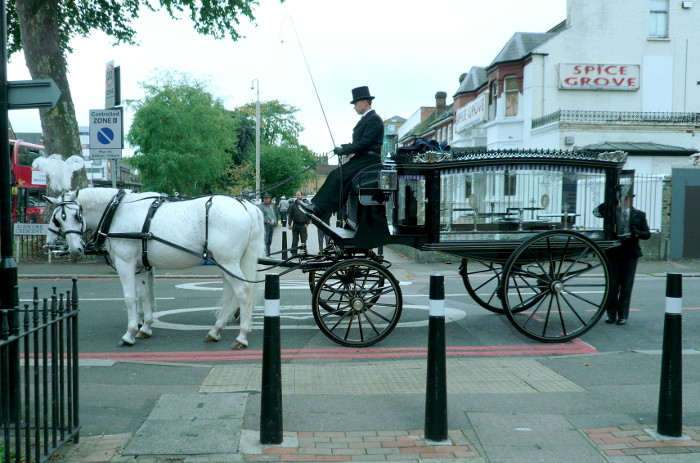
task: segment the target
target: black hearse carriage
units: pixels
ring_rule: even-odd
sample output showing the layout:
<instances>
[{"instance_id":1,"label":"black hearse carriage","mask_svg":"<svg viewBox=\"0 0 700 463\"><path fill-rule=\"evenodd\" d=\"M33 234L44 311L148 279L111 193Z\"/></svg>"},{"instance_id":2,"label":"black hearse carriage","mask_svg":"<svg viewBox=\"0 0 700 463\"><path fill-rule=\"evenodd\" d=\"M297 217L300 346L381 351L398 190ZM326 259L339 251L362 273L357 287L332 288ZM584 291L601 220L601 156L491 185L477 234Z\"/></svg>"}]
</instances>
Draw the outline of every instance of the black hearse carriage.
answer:
<instances>
[{"instance_id":1,"label":"black hearse carriage","mask_svg":"<svg viewBox=\"0 0 700 463\"><path fill-rule=\"evenodd\" d=\"M399 149L393 160L367 169L354 178L347 206L347 217L343 227L330 227L311 215L312 223L331 237L331 244L317 255L305 255L284 261L264 259L260 262L308 272L315 321L324 334L341 345L365 347L386 338L399 321L403 303L399 284L389 270L390 263L374 250L390 244L401 244L425 251L435 251L462 258L460 273L469 294L480 305L493 312L505 314L518 332L541 342L565 342L590 331L603 314L609 296L610 270L604 250L617 245L630 230L623 229L621 201L632 190L633 172L621 170L627 155L622 152L549 151L535 150L425 152L409 149Z\"/></svg>"}]
</instances>

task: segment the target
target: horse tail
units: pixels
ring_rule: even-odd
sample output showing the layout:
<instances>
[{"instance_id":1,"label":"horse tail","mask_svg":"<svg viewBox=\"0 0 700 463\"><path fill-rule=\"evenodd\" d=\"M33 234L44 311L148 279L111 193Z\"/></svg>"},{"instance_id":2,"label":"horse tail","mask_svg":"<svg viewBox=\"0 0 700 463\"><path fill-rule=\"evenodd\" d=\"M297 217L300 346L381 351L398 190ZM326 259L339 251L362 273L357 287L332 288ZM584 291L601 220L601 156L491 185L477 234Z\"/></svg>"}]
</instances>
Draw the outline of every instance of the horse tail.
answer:
<instances>
[{"instance_id":1,"label":"horse tail","mask_svg":"<svg viewBox=\"0 0 700 463\"><path fill-rule=\"evenodd\" d=\"M264 228L262 211L257 207L249 203L244 205L251 219L251 235L249 243L241 258L241 269L245 279L252 281L260 281L258 259L264 257L265 253L264 238ZM255 298L251 298L252 302L251 313L255 305Z\"/></svg>"}]
</instances>

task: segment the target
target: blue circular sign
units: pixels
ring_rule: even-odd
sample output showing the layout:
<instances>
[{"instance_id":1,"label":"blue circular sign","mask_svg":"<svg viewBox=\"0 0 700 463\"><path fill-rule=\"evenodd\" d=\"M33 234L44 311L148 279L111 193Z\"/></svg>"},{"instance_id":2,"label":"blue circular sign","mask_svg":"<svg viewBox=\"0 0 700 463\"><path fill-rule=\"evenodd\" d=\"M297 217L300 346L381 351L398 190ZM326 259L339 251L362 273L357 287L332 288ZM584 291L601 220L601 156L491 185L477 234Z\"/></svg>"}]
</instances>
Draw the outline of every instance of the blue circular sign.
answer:
<instances>
[{"instance_id":1,"label":"blue circular sign","mask_svg":"<svg viewBox=\"0 0 700 463\"><path fill-rule=\"evenodd\" d=\"M103 127L99 129L97 135L97 139L101 144L106 145L110 144L114 139L115 135L112 129L108 127Z\"/></svg>"}]
</instances>

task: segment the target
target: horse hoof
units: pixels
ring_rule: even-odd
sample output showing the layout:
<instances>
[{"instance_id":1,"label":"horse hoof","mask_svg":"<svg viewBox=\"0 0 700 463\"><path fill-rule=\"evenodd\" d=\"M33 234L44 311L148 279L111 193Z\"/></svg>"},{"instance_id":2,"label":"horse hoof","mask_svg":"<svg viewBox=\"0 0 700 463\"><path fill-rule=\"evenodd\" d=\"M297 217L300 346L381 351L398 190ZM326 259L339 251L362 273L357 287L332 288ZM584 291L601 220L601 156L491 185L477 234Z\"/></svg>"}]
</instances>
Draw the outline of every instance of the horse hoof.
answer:
<instances>
[{"instance_id":1,"label":"horse hoof","mask_svg":"<svg viewBox=\"0 0 700 463\"><path fill-rule=\"evenodd\" d=\"M146 339L150 338L151 335L146 333L140 332L136 335L137 340L138 339Z\"/></svg>"},{"instance_id":2,"label":"horse hoof","mask_svg":"<svg viewBox=\"0 0 700 463\"><path fill-rule=\"evenodd\" d=\"M238 341L234 341L231 346L231 349L238 350L248 349L247 348L248 346Z\"/></svg>"},{"instance_id":3,"label":"horse hoof","mask_svg":"<svg viewBox=\"0 0 700 463\"><path fill-rule=\"evenodd\" d=\"M123 339L119 341L118 346L119 347L132 347L133 345L134 344L130 343L125 342Z\"/></svg>"},{"instance_id":4,"label":"horse hoof","mask_svg":"<svg viewBox=\"0 0 700 463\"><path fill-rule=\"evenodd\" d=\"M210 343L218 342L219 340L215 338L210 335L207 335L205 338L205 342Z\"/></svg>"}]
</instances>

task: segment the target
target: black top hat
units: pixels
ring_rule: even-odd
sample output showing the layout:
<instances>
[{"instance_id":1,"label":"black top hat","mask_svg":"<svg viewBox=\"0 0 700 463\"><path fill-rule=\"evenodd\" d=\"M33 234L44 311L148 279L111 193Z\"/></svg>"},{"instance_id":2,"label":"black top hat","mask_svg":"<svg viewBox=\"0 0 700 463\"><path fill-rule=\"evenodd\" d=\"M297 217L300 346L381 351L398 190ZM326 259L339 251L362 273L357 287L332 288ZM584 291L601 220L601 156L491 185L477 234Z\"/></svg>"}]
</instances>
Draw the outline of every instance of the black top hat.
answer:
<instances>
[{"instance_id":1,"label":"black top hat","mask_svg":"<svg viewBox=\"0 0 700 463\"><path fill-rule=\"evenodd\" d=\"M352 89L352 94L353 100L349 103L353 104L360 100L372 100L376 97L370 95L370 92L368 86L363 86Z\"/></svg>"}]
</instances>

